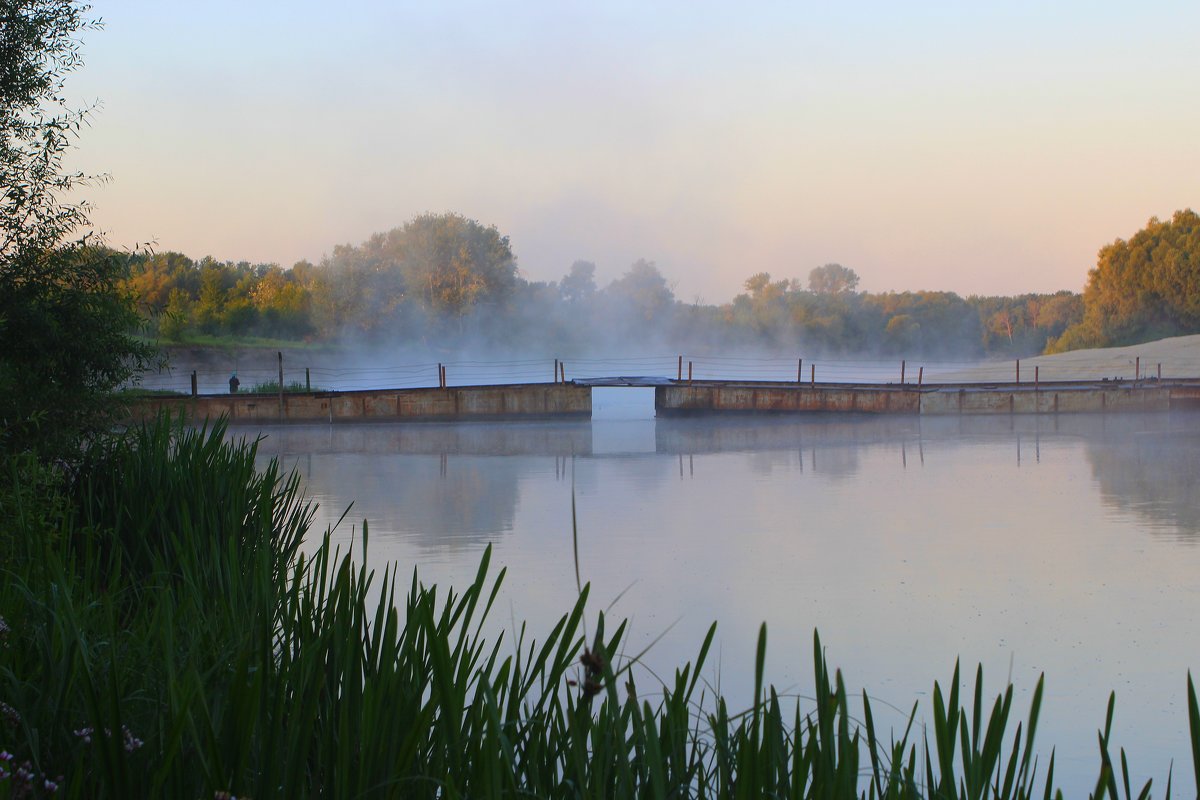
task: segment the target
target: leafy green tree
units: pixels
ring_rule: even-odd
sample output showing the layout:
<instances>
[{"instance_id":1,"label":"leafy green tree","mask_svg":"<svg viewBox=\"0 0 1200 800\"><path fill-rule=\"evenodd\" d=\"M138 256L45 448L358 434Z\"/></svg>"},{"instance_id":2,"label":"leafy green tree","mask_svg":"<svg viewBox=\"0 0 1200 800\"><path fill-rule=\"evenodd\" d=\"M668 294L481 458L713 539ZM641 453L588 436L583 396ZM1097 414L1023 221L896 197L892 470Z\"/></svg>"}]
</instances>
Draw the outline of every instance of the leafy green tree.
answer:
<instances>
[{"instance_id":1,"label":"leafy green tree","mask_svg":"<svg viewBox=\"0 0 1200 800\"><path fill-rule=\"evenodd\" d=\"M512 292L516 277L516 261L506 236L502 236L494 227L486 227L459 214L424 214L384 236L384 249L397 259L406 290L436 313L462 316L481 303L495 305L503 303Z\"/></svg>"},{"instance_id":2,"label":"leafy green tree","mask_svg":"<svg viewBox=\"0 0 1200 800\"><path fill-rule=\"evenodd\" d=\"M137 254L129 257L129 274L122 282L122 288L132 294L137 300L139 309L145 314L154 316L162 313L166 307L172 292L178 288L194 296L199 288L198 282L199 276L195 262L182 253L168 252Z\"/></svg>"},{"instance_id":3,"label":"leafy green tree","mask_svg":"<svg viewBox=\"0 0 1200 800\"><path fill-rule=\"evenodd\" d=\"M788 292L792 289L792 283L786 280L772 281L769 273L761 272L750 277L743 283L748 296L749 325L769 341L775 342L786 336L786 324L788 316L787 299ZM736 306L739 298L735 298Z\"/></svg>"},{"instance_id":4,"label":"leafy green tree","mask_svg":"<svg viewBox=\"0 0 1200 800\"><path fill-rule=\"evenodd\" d=\"M324 336L336 336L346 332L393 338L418 331L439 320L453 320L462 333L465 317L480 310L498 311L506 307L517 286L516 262L507 237L459 214L424 214L389 232L374 235L360 246L340 245L313 272L312 290L313 314Z\"/></svg>"},{"instance_id":5,"label":"leafy green tree","mask_svg":"<svg viewBox=\"0 0 1200 800\"><path fill-rule=\"evenodd\" d=\"M130 298L120 287L128 262L98 245L84 229L88 221L87 205L64 202L65 194L86 181L83 175L63 170L63 160L88 112L68 109L63 98L64 78L81 64L78 34L89 27L85 5L69 0L0 0L0 383L0 450L14 453L36 449L48 456L70 457L80 438L107 428L113 406L111 391L135 374L152 353L130 335L139 321Z\"/></svg>"},{"instance_id":6,"label":"leafy green tree","mask_svg":"<svg viewBox=\"0 0 1200 800\"><path fill-rule=\"evenodd\" d=\"M224 286L226 279L223 267L210 259L200 267L200 293L192 315L199 328L206 333L213 334L217 333L220 327L226 303L226 290Z\"/></svg>"},{"instance_id":7,"label":"leafy green tree","mask_svg":"<svg viewBox=\"0 0 1200 800\"><path fill-rule=\"evenodd\" d=\"M179 341L189 325L191 313L191 301L183 290L176 288L171 291L165 308L159 318L159 334L168 341Z\"/></svg>"},{"instance_id":8,"label":"leafy green tree","mask_svg":"<svg viewBox=\"0 0 1200 800\"><path fill-rule=\"evenodd\" d=\"M622 277L612 282L606 289L608 296L622 310L628 311L633 318L648 322L653 321L661 317L674 303L674 295L665 278L653 263L639 258Z\"/></svg>"},{"instance_id":9,"label":"leafy green tree","mask_svg":"<svg viewBox=\"0 0 1200 800\"><path fill-rule=\"evenodd\" d=\"M897 314L890 319L885 328L885 340L893 352L901 353L910 351L920 345L921 324L909 314Z\"/></svg>"},{"instance_id":10,"label":"leafy green tree","mask_svg":"<svg viewBox=\"0 0 1200 800\"><path fill-rule=\"evenodd\" d=\"M1046 338L1042 349L1046 352L1055 352L1061 338L1070 327L1079 323L1084 317L1084 306L1082 296L1068 291L1063 291L1052 296L1040 304L1035 313L1034 322L1037 328L1044 333Z\"/></svg>"},{"instance_id":11,"label":"leafy green tree","mask_svg":"<svg viewBox=\"0 0 1200 800\"><path fill-rule=\"evenodd\" d=\"M810 291L819 294L831 294L850 293L855 291L859 282L859 277L854 270L835 263L831 263L812 269L808 277L808 287Z\"/></svg>"},{"instance_id":12,"label":"leafy green tree","mask_svg":"<svg viewBox=\"0 0 1200 800\"><path fill-rule=\"evenodd\" d=\"M1083 296L1084 318L1066 330L1052 346L1054 350L1130 344L1162 337L1200 332L1200 215L1188 209L1176 212L1168 222L1153 218L1128 241L1118 239L1100 250L1096 267L1090 271Z\"/></svg>"},{"instance_id":13,"label":"leafy green tree","mask_svg":"<svg viewBox=\"0 0 1200 800\"><path fill-rule=\"evenodd\" d=\"M559 283L559 290L563 299L569 303L577 304L590 301L596 293L595 275L596 265L591 262L577 259L572 265L570 271Z\"/></svg>"}]
</instances>

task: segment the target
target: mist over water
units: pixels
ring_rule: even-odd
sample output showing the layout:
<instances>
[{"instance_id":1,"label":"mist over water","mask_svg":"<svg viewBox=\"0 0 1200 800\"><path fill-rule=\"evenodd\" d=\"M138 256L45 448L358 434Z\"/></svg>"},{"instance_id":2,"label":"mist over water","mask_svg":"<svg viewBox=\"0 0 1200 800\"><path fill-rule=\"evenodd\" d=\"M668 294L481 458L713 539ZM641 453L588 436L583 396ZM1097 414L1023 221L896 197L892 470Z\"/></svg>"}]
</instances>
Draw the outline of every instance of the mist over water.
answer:
<instances>
[{"instance_id":1,"label":"mist over water","mask_svg":"<svg viewBox=\"0 0 1200 800\"><path fill-rule=\"evenodd\" d=\"M190 393L192 371L196 372L199 393L227 393L229 377L237 373L244 393L259 384L276 384L279 376L279 353L283 356L284 385L339 391L402 388L426 388L439 386L439 367L445 367L448 386L554 382L556 373L568 381L624 376L668 379L885 384L889 383L932 384L961 381L968 370L974 380L1013 381L1014 361L955 361L913 360L875 356L815 358L780 351L740 350L621 351L566 355L548 349L536 352L498 353L489 351L357 350L315 348L311 350L236 350L180 349L172 352L169 366L141 377L143 388ZM1110 367L1093 375L1076 368L1057 377L1064 379L1112 377L1115 371ZM1055 380L1054 369L1043 369L1042 380ZM1023 373L1026 383L1034 379L1031 367ZM1127 378L1133 378L1133 361L1129 362Z\"/></svg>"},{"instance_id":2,"label":"mist over water","mask_svg":"<svg viewBox=\"0 0 1200 800\"><path fill-rule=\"evenodd\" d=\"M932 682L947 682L959 656L967 676L982 662L988 694L999 693L1011 674L1017 710L1024 716L1039 673L1046 673L1046 698L1039 735L1044 759L1057 747L1056 778L1071 797L1090 789L1096 770L1095 740L1110 689L1117 692L1114 740L1127 749L1134 772L1161 785L1171 760L1187 765L1185 673L1195 667L1200 525L1193 498L1200 495L1200 434L1195 415L926 418L829 417L723 421L652 420L632 389L611 389L597 396L598 419L590 423L355 425L269 428L259 450L301 470L309 495L320 503L318 525L333 524L352 501L355 505L334 539L349 545L365 517L371 526L369 562L378 568L394 561L404 577L415 567L425 583L462 584L470 579L487 544L509 575L493 620L497 631L528 619L533 633L545 632L576 598L570 504L577 503L581 578L592 583L592 609L633 620L632 650L654 643L644 662L662 676L694 655L710 622L718 621L717 645L705 676L740 705L750 701L755 639L761 621L769 628L767 676L782 692L811 694L811 638L814 627L849 683L906 712L917 699L928 714ZM884 728L903 726L903 712L877 712ZM639 687L649 693L654 681L642 676Z\"/></svg>"}]
</instances>

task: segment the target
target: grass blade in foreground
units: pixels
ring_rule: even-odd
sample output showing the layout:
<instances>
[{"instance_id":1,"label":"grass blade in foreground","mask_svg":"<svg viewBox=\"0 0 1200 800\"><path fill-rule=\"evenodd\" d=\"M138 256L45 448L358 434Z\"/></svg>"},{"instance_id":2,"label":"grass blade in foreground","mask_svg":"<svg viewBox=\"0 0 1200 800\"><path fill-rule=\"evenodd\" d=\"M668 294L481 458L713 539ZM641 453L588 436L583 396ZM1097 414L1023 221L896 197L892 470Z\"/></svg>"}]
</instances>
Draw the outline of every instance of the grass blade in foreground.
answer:
<instances>
[{"instance_id":1,"label":"grass blade in foreground","mask_svg":"<svg viewBox=\"0 0 1200 800\"><path fill-rule=\"evenodd\" d=\"M1040 790L1033 740L1043 696L1040 679L1026 724L1009 733L1012 687L986 704L979 669L969 710L960 706L958 667L946 691L934 684L933 742L910 742L916 705L898 742L881 743L869 698L863 693L863 724L854 717L841 673L830 669L814 633L815 700L787 704L767 681L765 627L756 648L754 705L731 713L728 699L707 690L700 674L715 633L710 629L694 664L680 666L672 682L638 694L649 679L623 657L627 627L595 616L595 634L585 639L588 589L539 642L519 626L511 643L483 635L503 572L491 579L488 550L472 583L457 590L412 582L399 599L395 568L376 574L331 547L328 535L308 556L300 548L314 512L276 462L256 473L254 444L226 444L222 427L190 432L160 422L93 452L74 485L49 492L31 508L23 471L6 469L0 495L9 525L0 591L0 703L0 746L42 779L63 775L59 794L69 797L320 797L581 797L998 798L1002 800L1055 796L1053 751ZM1118 787L1107 748L1113 710L1110 702L1096 793L1115 797ZM1188 704L1195 770L1200 778L1200 712L1189 675ZM6 767L0 798L39 793L12 783L16 772ZM1122 758L1123 793L1133 794Z\"/></svg>"}]
</instances>

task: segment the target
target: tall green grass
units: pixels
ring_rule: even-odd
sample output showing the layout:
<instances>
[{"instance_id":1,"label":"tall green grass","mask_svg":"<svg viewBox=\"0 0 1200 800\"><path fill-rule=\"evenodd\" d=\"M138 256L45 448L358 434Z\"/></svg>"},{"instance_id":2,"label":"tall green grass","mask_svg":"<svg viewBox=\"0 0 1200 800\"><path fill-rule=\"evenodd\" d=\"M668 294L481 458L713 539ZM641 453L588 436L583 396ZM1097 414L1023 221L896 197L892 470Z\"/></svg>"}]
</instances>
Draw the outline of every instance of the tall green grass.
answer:
<instances>
[{"instance_id":1,"label":"tall green grass","mask_svg":"<svg viewBox=\"0 0 1200 800\"><path fill-rule=\"evenodd\" d=\"M279 382L276 380L266 382L256 383L246 391L251 394L279 394ZM295 381L285 383L284 388L284 393L305 393L317 391L326 391L321 387L315 386L311 387L303 383Z\"/></svg>"},{"instance_id":2,"label":"tall green grass","mask_svg":"<svg viewBox=\"0 0 1200 800\"><path fill-rule=\"evenodd\" d=\"M0 494L7 531L0 598L0 703L0 747L15 757L0 785L0 797L45 795L47 778L67 797L376 797L1049 798L1055 791L1053 750L1043 765L1034 742L1043 689L1037 685L1028 714L1017 721L1010 687L995 699L984 695L981 669L968 699L961 697L958 667L946 685L933 684L931 736L917 734L915 703L902 736L883 740L868 695L852 701L839 672L830 670L818 636L813 641L814 701L784 700L765 677L766 629L759 632L753 707L734 710L701 679L715 629L663 685L641 686L624 651L627 627L587 613L587 587L553 627L539 636L520 626L511 642L489 638L487 619L504 576L485 553L475 579L458 591L400 578L395 569L366 570L367 528L358 553L336 551L327 534L308 556L301 545L313 519L295 475L283 475L276 462L256 473L254 443L226 444L223 427L183 431L161 421L93 449L72 481L55 489L27 469L10 468ZM1096 797L1148 797L1152 786L1131 787L1124 753L1110 754L1111 700L1099 739ZM1200 714L1189 675L1187 693L1198 784L1200 780ZM12 772L26 760L36 781L25 787Z\"/></svg>"}]
</instances>

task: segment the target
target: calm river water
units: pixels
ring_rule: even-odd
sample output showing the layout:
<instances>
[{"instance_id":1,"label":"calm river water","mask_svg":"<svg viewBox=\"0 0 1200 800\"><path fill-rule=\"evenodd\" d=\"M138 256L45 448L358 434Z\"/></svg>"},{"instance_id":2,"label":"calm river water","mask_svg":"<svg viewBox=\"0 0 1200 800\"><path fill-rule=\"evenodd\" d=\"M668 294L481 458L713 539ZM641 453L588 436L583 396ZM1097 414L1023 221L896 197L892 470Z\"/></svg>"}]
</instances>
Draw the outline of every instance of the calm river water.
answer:
<instances>
[{"instance_id":1,"label":"calm river water","mask_svg":"<svg viewBox=\"0 0 1200 800\"><path fill-rule=\"evenodd\" d=\"M602 419L576 424L353 425L269 428L259 450L299 469L323 527L354 506L333 537L348 544L369 519L371 565L397 562L405 576L415 567L424 583L466 584L488 544L509 574L493 620L498 630L527 619L533 632L545 632L576 598L571 515L576 502L582 578L592 583L591 608L632 620L631 651L656 641L644 660L662 675L694 656L711 621L718 621L718 639L705 674L739 705L749 703L756 636L761 622L768 625L767 678L783 692L812 695L812 630L819 629L831 666L841 667L848 685L907 712L915 699L927 713L935 678L945 685L960 657L968 693L976 663L984 666L985 693L994 696L1012 676L1017 716L1023 720L1039 673L1046 673L1046 694L1039 734L1043 773L1050 746L1057 747L1056 781L1076 797L1090 789L1099 763L1096 740L1110 690L1117 693L1114 740L1127 750L1135 775L1154 778L1158 796L1173 758L1177 789L1190 784L1185 689L1188 668L1200 670L1200 416L1177 415L956 418L825 417L715 421ZM903 730L904 713L876 711L883 726Z\"/></svg>"}]
</instances>

